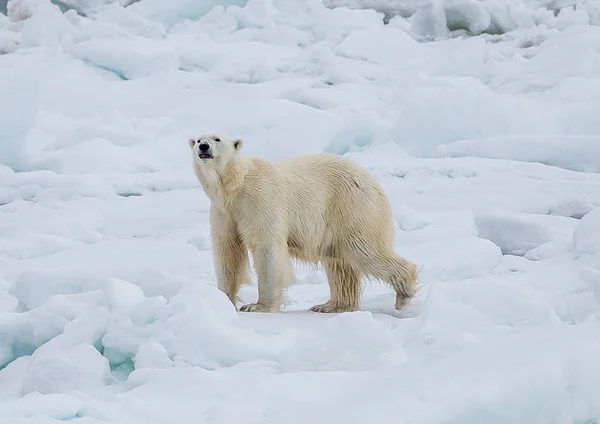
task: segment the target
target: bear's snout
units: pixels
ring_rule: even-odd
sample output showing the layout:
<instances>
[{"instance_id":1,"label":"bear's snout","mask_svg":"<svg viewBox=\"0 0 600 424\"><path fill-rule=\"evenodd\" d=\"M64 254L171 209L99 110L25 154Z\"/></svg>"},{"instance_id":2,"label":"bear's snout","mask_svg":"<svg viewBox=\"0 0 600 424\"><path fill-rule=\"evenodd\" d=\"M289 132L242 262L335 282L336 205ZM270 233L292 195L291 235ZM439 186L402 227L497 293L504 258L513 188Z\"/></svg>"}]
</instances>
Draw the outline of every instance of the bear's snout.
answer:
<instances>
[{"instance_id":1,"label":"bear's snout","mask_svg":"<svg viewBox=\"0 0 600 424\"><path fill-rule=\"evenodd\" d=\"M199 148L198 155L200 159L212 159L213 157L210 144L206 142L201 142L198 147Z\"/></svg>"}]
</instances>

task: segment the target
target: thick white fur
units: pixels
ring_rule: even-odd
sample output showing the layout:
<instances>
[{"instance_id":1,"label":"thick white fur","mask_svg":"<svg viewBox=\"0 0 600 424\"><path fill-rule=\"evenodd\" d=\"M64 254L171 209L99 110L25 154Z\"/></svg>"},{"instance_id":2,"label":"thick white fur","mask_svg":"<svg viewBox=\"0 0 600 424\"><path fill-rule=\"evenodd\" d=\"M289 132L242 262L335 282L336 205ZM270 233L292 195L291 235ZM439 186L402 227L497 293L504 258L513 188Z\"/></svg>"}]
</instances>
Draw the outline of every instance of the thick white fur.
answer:
<instances>
[{"instance_id":1,"label":"thick white fur","mask_svg":"<svg viewBox=\"0 0 600 424\"><path fill-rule=\"evenodd\" d=\"M211 202L210 215L211 236L218 286L236 304L240 285L250 281L248 251L252 254L258 279L258 302L242 306L240 311L278 311L283 301L283 290L294 282L290 258L324 266L330 286L330 300L324 304L313 306L311 310L317 312L340 312L358 310L360 301L362 278L370 276L388 283L396 292L396 310L404 307L415 294L418 272L416 265L393 252L394 227L390 205L383 190L376 180L354 162L336 155L316 154L277 161L268 161L260 158L239 156L242 140L215 134L209 134L189 140L195 173ZM209 145L213 158L204 160L199 157L199 144Z\"/></svg>"}]
</instances>

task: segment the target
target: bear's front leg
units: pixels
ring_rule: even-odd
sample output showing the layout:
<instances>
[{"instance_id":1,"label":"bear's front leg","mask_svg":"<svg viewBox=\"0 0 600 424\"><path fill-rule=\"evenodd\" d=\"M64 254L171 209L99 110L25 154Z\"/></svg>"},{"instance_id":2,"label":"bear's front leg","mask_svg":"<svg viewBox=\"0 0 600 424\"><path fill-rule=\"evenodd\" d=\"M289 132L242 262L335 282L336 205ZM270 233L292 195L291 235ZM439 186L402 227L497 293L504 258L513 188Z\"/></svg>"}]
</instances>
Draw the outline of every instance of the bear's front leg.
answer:
<instances>
[{"instance_id":1,"label":"bear's front leg","mask_svg":"<svg viewBox=\"0 0 600 424\"><path fill-rule=\"evenodd\" d=\"M293 277L291 265L287 246L280 242L276 247L270 246L257 248L252 252L258 278L258 302L241 306L240 311L247 312L275 312L279 311L283 300L283 289L291 284Z\"/></svg>"},{"instance_id":2,"label":"bear's front leg","mask_svg":"<svg viewBox=\"0 0 600 424\"><path fill-rule=\"evenodd\" d=\"M241 285L250 281L249 262L248 253L235 224L228 216L211 207L210 216L213 260L215 268L218 288L225 293L233 304L235 306L238 300L238 293Z\"/></svg>"}]
</instances>

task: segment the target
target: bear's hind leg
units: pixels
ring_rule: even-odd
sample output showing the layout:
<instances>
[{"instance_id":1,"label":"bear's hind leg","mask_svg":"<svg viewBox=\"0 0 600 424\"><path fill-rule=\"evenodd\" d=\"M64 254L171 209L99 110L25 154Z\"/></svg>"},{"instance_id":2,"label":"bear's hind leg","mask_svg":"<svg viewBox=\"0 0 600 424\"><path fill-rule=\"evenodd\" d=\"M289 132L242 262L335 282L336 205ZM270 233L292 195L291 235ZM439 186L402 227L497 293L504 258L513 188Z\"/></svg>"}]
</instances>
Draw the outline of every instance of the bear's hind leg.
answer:
<instances>
[{"instance_id":1,"label":"bear's hind leg","mask_svg":"<svg viewBox=\"0 0 600 424\"><path fill-rule=\"evenodd\" d=\"M324 304L316 305L310 308L311 311L322 313L338 313L355 311L359 309L361 290L361 273L349 265L335 261L325 261L324 266L327 276L330 289L330 300Z\"/></svg>"},{"instance_id":2,"label":"bear's hind leg","mask_svg":"<svg viewBox=\"0 0 600 424\"><path fill-rule=\"evenodd\" d=\"M373 252L373 256L363 260L365 267L372 276L387 283L395 290L396 294L395 309L400 310L407 305L415 294L416 290L418 275L418 270L416 265L410 261L401 257L389 249L381 251Z\"/></svg>"},{"instance_id":3,"label":"bear's hind leg","mask_svg":"<svg viewBox=\"0 0 600 424\"><path fill-rule=\"evenodd\" d=\"M290 258L288 251L287 244L282 244L281 246L273 247L262 247L258 248L252 252L258 278L258 290L259 294L257 303L246 304L240 308L240 311L247 312L277 312L283 302L283 289L293 283L293 276Z\"/></svg>"}]
</instances>

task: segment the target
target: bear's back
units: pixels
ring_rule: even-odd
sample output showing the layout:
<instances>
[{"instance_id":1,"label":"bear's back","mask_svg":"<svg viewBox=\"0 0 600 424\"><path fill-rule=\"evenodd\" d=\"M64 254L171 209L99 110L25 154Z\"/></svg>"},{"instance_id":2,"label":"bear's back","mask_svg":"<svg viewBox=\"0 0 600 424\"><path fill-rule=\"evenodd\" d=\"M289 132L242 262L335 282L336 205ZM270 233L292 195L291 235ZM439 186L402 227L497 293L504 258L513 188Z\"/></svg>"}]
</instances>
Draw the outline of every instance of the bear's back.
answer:
<instances>
[{"instance_id":1,"label":"bear's back","mask_svg":"<svg viewBox=\"0 0 600 424\"><path fill-rule=\"evenodd\" d=\"M381 186L367 171L353 161L333 154L322 153L301 156L272 162L273 166L280 172L287 188L295 198L307 196L311 197L316 196L325 201L334 202L338 205L349 202L361 201L376 202L387 202Z\"/></svg>"}]
</instances>

